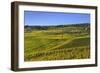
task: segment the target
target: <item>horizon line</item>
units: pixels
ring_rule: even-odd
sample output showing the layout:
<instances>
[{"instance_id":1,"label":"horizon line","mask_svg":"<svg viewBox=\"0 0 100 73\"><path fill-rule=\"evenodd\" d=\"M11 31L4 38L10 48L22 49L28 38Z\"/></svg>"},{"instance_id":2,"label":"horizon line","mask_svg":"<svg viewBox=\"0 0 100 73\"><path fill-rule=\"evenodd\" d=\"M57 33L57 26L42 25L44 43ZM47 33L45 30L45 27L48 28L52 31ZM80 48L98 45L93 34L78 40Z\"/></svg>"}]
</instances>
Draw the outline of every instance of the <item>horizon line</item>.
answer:
<instances>
[{"instance_id":1,"label":"horizon line","mask_svg":"<svg viewBox=\"0 0 100 73\"><path fill-rule=\"evenodd\" d=\"M54 26L65 25L74 25L85 24L91 24L89 23L77 23L73 24L54 24L50 25L52 24L44 25L40 25L42 24L38 25L26 24L23 26Z\"/></svg>"}]
</instances>

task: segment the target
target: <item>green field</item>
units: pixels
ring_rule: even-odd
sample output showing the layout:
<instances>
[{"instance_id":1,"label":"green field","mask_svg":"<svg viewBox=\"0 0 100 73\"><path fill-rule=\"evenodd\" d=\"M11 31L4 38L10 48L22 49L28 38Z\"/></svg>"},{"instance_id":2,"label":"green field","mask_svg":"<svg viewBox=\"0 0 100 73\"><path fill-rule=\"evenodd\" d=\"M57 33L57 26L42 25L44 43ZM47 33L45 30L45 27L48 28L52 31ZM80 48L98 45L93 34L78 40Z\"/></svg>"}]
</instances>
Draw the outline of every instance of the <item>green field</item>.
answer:
<instances>
[{"instance_id":1,"label":"green field","mask_svg":"<svg viewBox=\"0 0 100 73\"><path fill-rule=\"evenodd\" d=\"M64 24L66 25L52 26L25 26L24 29L24 48L25 46L24 53L24 60L27 61L42 61L59 60L76 59L85 59L90 58L90 24L78 24L68 25Z\"/></svg>"}]
</instances>

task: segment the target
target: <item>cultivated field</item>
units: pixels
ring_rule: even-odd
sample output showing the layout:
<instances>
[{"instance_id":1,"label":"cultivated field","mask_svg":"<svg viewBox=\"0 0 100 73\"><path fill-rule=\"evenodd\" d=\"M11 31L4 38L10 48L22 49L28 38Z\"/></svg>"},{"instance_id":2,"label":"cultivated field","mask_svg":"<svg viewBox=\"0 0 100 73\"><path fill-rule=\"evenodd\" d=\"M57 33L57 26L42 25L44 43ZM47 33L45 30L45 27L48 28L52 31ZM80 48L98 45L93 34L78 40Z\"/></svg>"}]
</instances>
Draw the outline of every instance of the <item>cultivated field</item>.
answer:
<instances>
[{"instance_id":1,"label":"cultivated field","mask_svg":"<svg viewBox=\"0 0 100 73\"><path fill-rule=\"evenodd\" d=\"M27 61L42 61L59 60L76 59L86 59L90 57L90 24L75 24L71 25L66 25L50 26L25 26L24 37L25 35L24 40L24 48L25 46L24 55L24 60Z\"/></svg>"}]
</instances>

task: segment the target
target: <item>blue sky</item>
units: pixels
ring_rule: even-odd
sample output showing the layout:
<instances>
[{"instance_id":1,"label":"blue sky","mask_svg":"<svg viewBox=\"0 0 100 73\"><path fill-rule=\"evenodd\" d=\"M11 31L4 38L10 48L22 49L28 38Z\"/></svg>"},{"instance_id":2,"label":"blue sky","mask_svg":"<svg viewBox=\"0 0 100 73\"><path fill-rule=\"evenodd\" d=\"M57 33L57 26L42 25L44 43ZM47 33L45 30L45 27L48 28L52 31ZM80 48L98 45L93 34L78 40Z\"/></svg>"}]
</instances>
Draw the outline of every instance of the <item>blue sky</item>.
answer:
<instances>
[{"instance_id":1,"label":"blue sky","mask_svg":"<svg viewBox=\"0 0 100 73\"><path fill-rule=\"evenodd\" d=\"M24 23L25 25L34 26L39 26L40 24L40 26L57 25L67 24L71 24L86 23L90 23L90 14L76 13L70 13L56 12L45 12L31 11L24 11Z\"/></svg>"}]
</instances>

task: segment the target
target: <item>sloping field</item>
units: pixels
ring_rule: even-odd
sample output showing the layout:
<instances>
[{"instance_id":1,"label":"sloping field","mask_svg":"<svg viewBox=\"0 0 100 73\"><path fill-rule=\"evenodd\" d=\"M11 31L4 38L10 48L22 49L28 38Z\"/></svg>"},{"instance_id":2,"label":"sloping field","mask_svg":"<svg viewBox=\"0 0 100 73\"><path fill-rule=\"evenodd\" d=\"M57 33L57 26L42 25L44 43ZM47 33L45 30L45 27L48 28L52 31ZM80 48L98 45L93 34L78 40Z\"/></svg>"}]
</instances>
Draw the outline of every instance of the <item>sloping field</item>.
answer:
<instances>
[{"instance_id":1,"label":"sloping field","mask_svg":"<svg viewBox=\"0 0 100 73\"><path fill-rule=\"evenodd\" d=\"M55 27L51 28L51 27L45 30L33 30L30 32L25 32L24 42L25 46L24 44L25 49L24 52L24 58L25 56L24 60L27 61L42 61L53 60L57 60L74 59L86 59L90 57L90 43L89 30L84 30L86 29L86 25L78 26L79 25L75 26L67 26L67 24L65 28L64 26L62 30L62 27L56 28L58 27L54 28Z\"/></svg>"}]
</instances>

